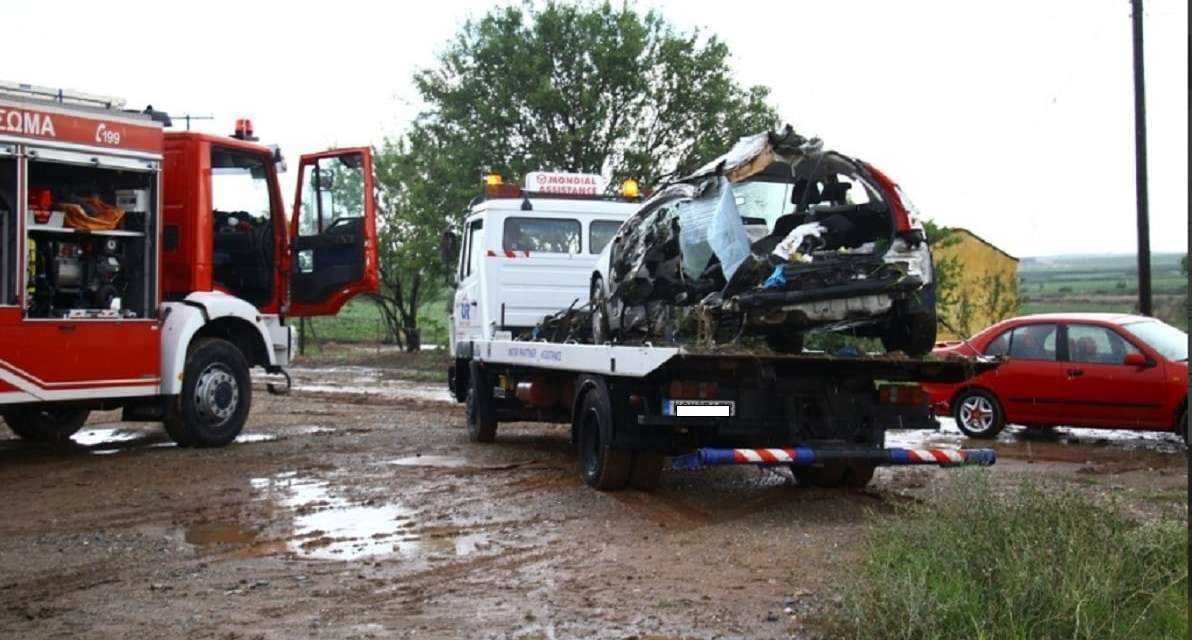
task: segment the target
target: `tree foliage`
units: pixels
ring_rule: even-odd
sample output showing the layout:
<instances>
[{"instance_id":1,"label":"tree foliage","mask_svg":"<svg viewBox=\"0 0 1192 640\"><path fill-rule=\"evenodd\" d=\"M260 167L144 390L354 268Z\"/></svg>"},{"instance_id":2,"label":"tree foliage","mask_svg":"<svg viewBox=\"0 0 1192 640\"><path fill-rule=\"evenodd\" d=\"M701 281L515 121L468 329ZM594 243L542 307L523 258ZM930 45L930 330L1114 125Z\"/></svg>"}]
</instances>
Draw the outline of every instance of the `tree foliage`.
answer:
<instances>
[{"instance_id":1,"label":"tree foliage","mask_svg":"<svg viewBox=\"0 0 1192 640\"><path fill-rule=\"evenodd\" d=\"M426 107L403 137L387 141L377 152L378 177L383 203L381 257L384 285L378 301L394 323L394 338L407 344L416 336L417 305L441 284L444 274L436 253L439 234L446 227L457 227L470 200L477 194L482 172L491 169L514 181L535 170L603 173L613 185L630 176L649 186L693 169L728 148L739 137L777 125L777 115L767 103L767 87L743 87L731 76L728 47L713 36L677 30L654 11L639 13L629 5L550 3L503 7L465 24L441 53L435 67L416 72L414 81Z\"/></svg>"}]
</instances>

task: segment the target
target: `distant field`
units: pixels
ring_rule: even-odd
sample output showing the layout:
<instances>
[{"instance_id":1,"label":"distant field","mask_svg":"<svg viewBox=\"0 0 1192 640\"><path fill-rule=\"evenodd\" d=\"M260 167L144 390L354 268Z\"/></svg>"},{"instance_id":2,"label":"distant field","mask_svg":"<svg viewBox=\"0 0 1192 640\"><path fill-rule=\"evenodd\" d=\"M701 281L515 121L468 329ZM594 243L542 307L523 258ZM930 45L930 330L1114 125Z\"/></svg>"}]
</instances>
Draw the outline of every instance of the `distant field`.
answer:
<instances>
[{"instance_id":1,"label":"distant field","mask_svg":"<svg viewBox=\"0 0 1192 640\"><path fill-rule=\"evenodd\" d=\"M1137 263L1134 255L1111 255L1105 256L1071 255L1023 258L1019 265L1019 293L1022 313L1073 312L1137 312ZM1183 254L1154 254L1152 258L1152 287L1156 315L1167 322L1187 330L1188 321L1183 302L1187 294L1188 278L1182 274L1179 262Z\"/></svg>"}]
</instances>

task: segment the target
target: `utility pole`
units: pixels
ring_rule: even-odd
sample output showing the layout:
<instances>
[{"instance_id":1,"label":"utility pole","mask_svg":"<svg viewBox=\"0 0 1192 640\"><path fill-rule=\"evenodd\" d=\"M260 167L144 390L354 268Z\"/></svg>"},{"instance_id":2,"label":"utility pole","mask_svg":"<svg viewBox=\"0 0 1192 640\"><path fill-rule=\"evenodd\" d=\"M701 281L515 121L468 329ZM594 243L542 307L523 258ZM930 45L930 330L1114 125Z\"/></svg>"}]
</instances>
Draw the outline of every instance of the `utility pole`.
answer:
<instances>
[{"instance_id":1,"label":"utility pole","mask_svg":"<svg viewBox=\"0 0 1192 640\"><path fill-rule=\"evenodd\" d=\"M1147 165L1143 35L1143 13L1142 0L1131 0L1132 14L1133 49L1133 66L1135 137L1137 226L1137 242L1139 313L1150 317L1153 313L1152 304L1151 271L1150 257Z\"/></svg>"}]
</instances>

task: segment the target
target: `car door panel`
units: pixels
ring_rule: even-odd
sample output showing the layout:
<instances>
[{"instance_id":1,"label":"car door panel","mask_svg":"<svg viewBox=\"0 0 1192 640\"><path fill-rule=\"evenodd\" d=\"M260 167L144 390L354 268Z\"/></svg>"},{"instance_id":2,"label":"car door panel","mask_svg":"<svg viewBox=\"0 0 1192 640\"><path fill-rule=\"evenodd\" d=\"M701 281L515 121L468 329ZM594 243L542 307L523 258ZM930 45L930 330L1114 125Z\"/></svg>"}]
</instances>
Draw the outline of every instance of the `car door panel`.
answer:
<instances>
[{"instance_id":1,"label":"car door panel","mask_svg":"<svg viewBox=\"0 0 1192 640\"><path fill-rule=\"evenodd\" d=\"M373 172L371 150L365 147L334 150L302 156L291 227L290 315L299 316L333 315L352 297L361 293L375 292L378 284L377 249Z\"/></svg>"},{"instance_id":2,"label":"car door panel","mask_svg":"<svg viewBox=\"0 0 1192 640\"><path fill-rule=\"evenodd\" d=\"M1058 325L1051 322L1018 326L1012 330L1007 348L1007 361L997 369L984 375L988 377L988 383L1002 404L1008 422L1022 424L1062 424L1070 418L1056 402L1054 388L1064 380L1064 365L1059 360L1060 346Z\"/></svg>"},{"instance_id":3,"label":"car door panel","mask_svg":"<svg viewBox=\"0 0 1192 640\"><path fill-rule=\"evenodd\" d=\"M1067 380L1061 390L1064 401L1073 414L1075 423L1085 426L1120 427L1165 427L1172 421L1165 415L1163 398L1165 378L1163 368L1156 363L1145 366L1126 365L1121 362L1127 352L1139 352L1139 348L1113 329L1105 326L1074 323L1067 325L1068 360L1066 364Z\"/></svg>"}]
</instances>

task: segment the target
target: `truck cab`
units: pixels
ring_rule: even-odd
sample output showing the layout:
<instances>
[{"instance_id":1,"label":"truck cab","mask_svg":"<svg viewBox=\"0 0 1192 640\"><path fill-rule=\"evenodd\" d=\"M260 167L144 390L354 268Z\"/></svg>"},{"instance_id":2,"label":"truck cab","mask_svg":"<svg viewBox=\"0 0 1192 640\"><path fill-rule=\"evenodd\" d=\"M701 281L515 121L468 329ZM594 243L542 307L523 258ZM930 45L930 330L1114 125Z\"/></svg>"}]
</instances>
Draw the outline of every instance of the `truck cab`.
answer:
<instances>
[{"instance_id":1,"label":"truck cab","mask_svg":"<svg viewBox=\"0 0 1192 640\"><path fill-rule=\"evenodd\" d=\"M450 318L450 353L459 360L471 341L527 337L544 316L588 302L591 273L602 250L629 216L640 206L635 184L629 189L623 184L621 196L605 196L605 182L599 175L535 172L527 176L524 186L509 184L493 173L486 177L483 193L472 202L465 217L460 238L450 235L448 254L455 254L455 288ZM457 367L452 368L449 378L454 381Z\"/></svg>"},{"instance_id":2,"label":"truck cab","mask_svg":"<svg viewBox=\"0 0 1192 640\"><path fill-rule=\"evenodd\" d=\"M290 357L289 317L333 314L354 294L375 290L377 281L373 183L370 149L361 146L301 156L293 213L288 218L278 182L279 151L257 143L248 120L239 121L232 137L168 130L169 118L162 112L126 110L118 99L0 82L0 416L17 435L30 440L64 440L82 425L91 409L123 409L125 420L162 421L179 444L214 447L232 441L244 425L251 401L250 367L283 374Z\"/></svg>"}]
</instances>

